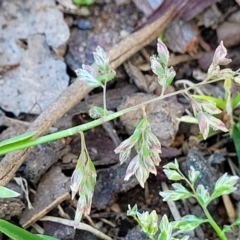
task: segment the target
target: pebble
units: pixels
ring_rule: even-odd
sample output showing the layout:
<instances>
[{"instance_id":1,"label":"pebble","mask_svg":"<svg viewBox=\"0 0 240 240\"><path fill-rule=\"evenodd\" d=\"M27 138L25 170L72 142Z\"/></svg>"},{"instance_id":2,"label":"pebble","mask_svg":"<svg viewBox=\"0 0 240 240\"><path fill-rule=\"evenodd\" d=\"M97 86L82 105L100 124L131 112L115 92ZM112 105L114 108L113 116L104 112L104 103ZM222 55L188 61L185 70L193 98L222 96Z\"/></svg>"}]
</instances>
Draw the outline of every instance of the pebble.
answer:
<instances>
[{"instance_id":1,"label":"pebble","mask_svg":"<svg viewBox=\"0 0 240 240\"><path fill-rule=\"evenodd\" d=\"M78 19L80 20L76 20L76 25L77 25L79 29L84 30L89 30L93 29L93 26L91 22L85 19Z\"/></svg>"}]
</instances>

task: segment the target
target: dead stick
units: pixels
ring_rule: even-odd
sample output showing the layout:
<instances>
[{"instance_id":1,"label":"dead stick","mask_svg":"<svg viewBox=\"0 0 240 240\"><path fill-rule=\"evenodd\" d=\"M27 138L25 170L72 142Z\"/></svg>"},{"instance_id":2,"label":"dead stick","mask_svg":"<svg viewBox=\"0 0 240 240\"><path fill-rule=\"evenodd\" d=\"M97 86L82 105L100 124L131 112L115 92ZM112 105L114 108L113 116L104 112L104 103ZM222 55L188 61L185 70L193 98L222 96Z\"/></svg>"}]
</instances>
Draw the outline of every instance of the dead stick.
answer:
<instances>
[{"instance_id":1,"label":"dead stick","mask_svg":"<svg viewBox=\"0 0 240 240\"><path fill-rule=\"evenodd\" d=\"M131 56L152 41L157 38L158 34L166 28L172 21L178 15L174 8L170 8L162 17L158 19L154 22L140 30L130 35L123 40L115 46L109 52L111 67L115 69ZM28 131L36 131L35 137L41 136L47 132L51 126L69 110L88 94L92 89L81 82L81 81L77 80L72 84L59 96L59 98L51 104L46 110L42 112L39 116L29 127ZM7 154L0 163L0 186L5 186L13 177L15 173L27 157L31 151L31 147L27 149L19 150L19 151Z\"/></svg>"}]
</instances>

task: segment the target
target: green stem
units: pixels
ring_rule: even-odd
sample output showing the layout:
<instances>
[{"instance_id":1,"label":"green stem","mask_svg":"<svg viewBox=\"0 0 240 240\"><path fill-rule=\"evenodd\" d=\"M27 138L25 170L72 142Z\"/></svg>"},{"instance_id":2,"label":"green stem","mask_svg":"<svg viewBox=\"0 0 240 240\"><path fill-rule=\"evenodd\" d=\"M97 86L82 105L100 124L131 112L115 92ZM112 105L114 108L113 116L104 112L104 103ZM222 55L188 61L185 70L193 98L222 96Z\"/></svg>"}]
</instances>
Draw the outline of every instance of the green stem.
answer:
<instances>
[{"instance_id":1,"label":"green stem","mask_svg":"<svg viewBox=\"0 0 240 240\"><path fill-rule=\"evenodd\" d=\"M85 131L93 128L103 124L104 123L110 121L123 115L127 113L138 109L145 105L150 104L150 103L183 93L199 86L200 86L211 83L221 80L221 79L214 80L206 82L202 82L181 90L160 96L139 104L117 112L112 114L90 122L88 123L65 130L44 136L34 139L30 139L12 144L7 145L0 147L0 155L1 155L14 151L34 146L59 139L77 134L81 131Z\"/></svg>"},{"instance_id":2,"label":"green stem","mask_svg":"<svg viewBox=\"0 0 240 240\"><path fill-rule=\"evenodd\" d=\"M6 153L21 149L30 147L49 142L60 139L66 137L74 135L82 131L83 132L87 130L91 129L111 120L112 120L126 113L127 113L126 109L119 112L114 113L108 116L92 121L88 123L58 132L44 136L34 139L30 139L23 141L3 146L0 149L0 155L6 154Z\"/></svg>"},{"instance_id":3,"label":"green stem","mask_svg":"<svg viewBox=\"0 0 240 240\"><path fill-rule=\"evenodd\" d=\"M208 208L200 204L200 202L198 201L202 208L210 224L217 234L221 240L227 240L227 239L223 231L222 230L214 220L211 215L207 209Z\"/></svg>"},{"instance_id":4,"label":"green stem","mask_svg":"<svg viewBox=\"0 0 240 240\"><path fill-rule=\"evenodd\" d=\"M107 112L106 101L106 82L105 80L103 87L103 105L104 111L104 115L105 117Z\"/></svg>"},{"instance_id":5,"label":"green stem","mask_svg":"<svg viewBox=\"0 0 240 240\"><path fill-rule=\"evenodd\" d=\"M195 189L192 183L184 176L180 170L178 170L178 172L183 178L189 186L191 189L193 193L194 198L195 198L203 210L205 215L207 218L209 223L215 231L221 240L227 240L227 239L224 233L221 229L217 224L214 219L213 219L206 206L201 203L201 201L196 193Z\"/></svg>"}]
</instances>

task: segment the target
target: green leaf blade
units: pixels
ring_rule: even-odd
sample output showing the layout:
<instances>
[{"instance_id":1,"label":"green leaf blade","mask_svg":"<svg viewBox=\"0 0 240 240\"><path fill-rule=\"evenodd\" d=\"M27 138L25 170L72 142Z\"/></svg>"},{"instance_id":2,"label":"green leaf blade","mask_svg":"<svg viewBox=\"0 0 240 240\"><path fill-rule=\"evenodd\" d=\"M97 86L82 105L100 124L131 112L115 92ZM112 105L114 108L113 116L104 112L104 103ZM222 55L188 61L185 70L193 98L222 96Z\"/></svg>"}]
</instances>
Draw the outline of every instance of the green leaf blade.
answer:
<instances>
[{"instance_id":1,"label":"green leaf blade","mask_svg":"<svg viewBox=\"0 0 240 240\"><path fill-rule=\"evenodd\" d=\"M20 142L22 142L22 141L31 139L34 136L35 132L36 131L30 131L32 132L27 132L23 134L13 137L9 139L3 140L5 141L0 142L0 149L5 146Z\"/></svg>"},{"instance_id":2,"label":"green leaf blade","mask_svg":"<svg viewBox=\"0 0 240 240\"><path fill-rule=\"evenodd\" d=\"M0 219L0 231L2 232L9 237L14 240L42 240L44 239L40 237L27 231L26 230L12 224L4 220Z\"/></svg>"},{"instance_id":3,"label":"green leaf blade","mask_svg":"<svg viewBox=\"0 0 240 240\"><path fill-rule=\"evenodd\" d=\"M240 129L239 124L235 124L233 127L232 136L236 151L238 160L238 164L240 165Z\"/></svg>"},{"instance_id":4,"label":"green leaf blade","mask_svg":"<svg viewBox=\"0 0 240 240\"><path fill-rule=\"evenodd\" d=\"M18 197L20 194L12 190L2 186L0 186L0 198L9 198Z\"/></svg>"}]
</instances>

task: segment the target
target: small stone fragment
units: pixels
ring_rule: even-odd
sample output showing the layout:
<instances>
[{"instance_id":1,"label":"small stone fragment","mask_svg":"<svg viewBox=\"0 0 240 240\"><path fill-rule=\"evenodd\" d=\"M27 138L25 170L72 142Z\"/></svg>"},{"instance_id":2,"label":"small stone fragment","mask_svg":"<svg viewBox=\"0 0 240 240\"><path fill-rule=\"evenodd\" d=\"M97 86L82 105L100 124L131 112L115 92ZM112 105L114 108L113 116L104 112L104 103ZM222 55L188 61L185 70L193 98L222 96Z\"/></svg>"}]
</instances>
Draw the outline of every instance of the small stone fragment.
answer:
<instances>
[{"instance_id":1,"label":"small stone fragment","mask_svg":"<svg viewBox=\"0 0 240 240\"><path fill-rule=\"evenodd\" d=\"M125 240L137 240L135 239L142 240L147 240L149 239L145 233L143 232L139 226L139 225L135 227L129 231L127 235L124 239Z\"/></svg>"},{"instance_id":2,"label":"small stone fragment","mask_svg":"<svg viewBox=\"0 0 240 240\"><path fill-rule=\"evenodd\" d=\"M240 42L240 26L239 28L240 23L226 22L222 23L217 29L217 32L218 42L222 41L224 42L224 46L228 48L239 44Z\"/></svg>"},{"instance_id":3,"label":"small stone fragment","mask_svg":"<svg viewBox=\"0 0 240 240\"><path fill-rule=\"evenodd\" d=\"M85 240L97 240L97 238L90 232L82 230L78 230L77 228L76 232L76 236L75 234L74 240L80 240L78 239Z\"/></svg>"},{"instance_id":4,"label":"small stone fragment","mask_svg":"<svg viewBox=\"0 0 240 240\"><path fill-rule=\"evenodd\" d=\"M182 115L184 111L183 106L179 103L173 98L168 100L164 100L154 102L147 105L146 106L145 110L153 132L158 138L163 146L169 146L171 145L176 134L178 130L179 121L177 119ZM140 107L138 110L130 112L120 117L123 124L126 128L127 134L132 134L136 126L142 118L142 110ZM157 95L141 93L136 93L126 98L123 103L119 106L119 110L121 110L144 102L153 98L157 97Z\"/></svg>"},{"instance_id":5,"label":"small stone fragment","mask_svg":"<svg viewBox=\"0 0 240 240\"><path fill-rule=\"evenodd\" d=\"M199 65L199 66L203 71L207 72L207 71L211 64L213 59L214 51L209 51L211 52L206 52L202 54L202 55L199 59L198 61Z\"/></svg>"},{"instance_id":6,"label":"small stone fragment","mask_svg":"<svg viewBox=\"0 0 240 240\"><path fill-rule=\"evenodd\" d=\"M55 222L47 221L43 221L44 233L46 235L48 235L59 239L70 240L74 239L75 232L74 228L69 226L65 225Z\"/></svg>"},{"instance_id":7,"label":"small stone fragment","mask_svg":"<svg viewBox=\"0 0 240 240\"><path fill-rule=\"evenodd\" d=\"M233 13L228 19L229 22L240 23L240 11L236 11L238 12Z\"/></svg>"},{"instance_id":8,"label":"small stone fragment","mask_svg":"<svg viewBox=\"0 0 240 240\"><path fill-rule=\"evenodd\" d=\"M25 207L24 203L18 198L8 198L6 199L0 199L0 218L2 219L9 220L14 216L20 216L22 212Z\"/></svg>"},{"instance_id":9,"label":"small stone fragment","mask_svg":"<svg viewBox=\"0 0 240 240\"><path fill-rule=\"evenodd\" d=\"M76 20L76 22L75 22L79 29L84 30L91 30L93 27L92 23L89 21L85 19L78 19L80 20Z\"/></svg>"},{"instance_id":10,"label":"small stone fragment","mask_svg":"<svg viewBox=\"0 0 240 240\"><path fill-rule=\"evenodd\" d=\"M191 149L188 154L185 161L181 163L181 171L186 175L184 176L188 176L188 172L190 169L190 167L192 167L201 174L199 176L195 183L196 188L199 184L203 185L208 191L209 189L210 194L212 193L216 182L218 178L218 175L216 169L212 167L210 161L208 161L203 157L201 153L193 149Z\"/></svg>"},{"instance_id":11,"label":"small stone fragment","mask_svg":"<svg viewBox=\"0 0 240 240\"><path fill-rule=\"evenodd\" d=\"M77 162L77 161L79 157L80 156L78 156L75 154L68 152L70 153L65 154L62 158L62 163L66 163L64 164L68 163Z\"/></svg>"},{"instance_id":12,"label":"small stone fragment","mask_svg":"<svg viewBox=\"0 0 240 240\"><path fill-rule=\"evenodd\" d=\"M26 166L24 172L24 177L30 182L34 185L36 185L40 178L53 164L57 162L58 159L62 156L64 152L63 145L60 141L54 141L56 142L52 142L39 146L35 147L31 153L29 155L25 162Z\"/></svg>"},{"instance_id":13,"label":"small stone fragment","mask_svg":"<svg viewBox=\"0 0 240 240\"><path fill-rule=\"evenodd\" d=\"M92 202L92 206L98 209L98 210L103 209L104 209L108 206L111 206L115 201L115 194L117 194L120 192L125 192L139 184L135 176L130 178L127 182L124 179L128 165L128 163L124 163L122 164L117 164L107 169L103 169L98 171L97 176L97 180L94 192L94 194Z\"/></svg>"},{"instance_id":14,"label":"small stone fragment","mask_svg":"<svg viewBox=\"0 0 240 240\"><path fill-rule=\"evenodd\" d=\"M199 41L199 34L197 26L193 23L185 22L182 20L179 20L175 21L166 29L165 34L167 41L166 46L174 52L185 53L197 53L198 49Z\"/></svg>"},{"instance_id":15,"label":"small stone fragment","mask_svg":"<svg viewBox=\"0 0 240 240\"><path fill-rule=\"evenodd\" d=\"M218 9L216 5L217 4L214 4L208 8L196 17L198 20L198 26L202 26L203 25L207 28L211 27L211 28L215 29L218 23L220 22L221 18L221 13Z\"/></svg>"},{"instance_id":16,"label":"small stone fragment","mask_svg":"<svg viewBox=\"0 0 240 240\"><path fill-rule=\"evenodd\" d=\"M162 0L133 0L133 1L138 8L146 15L144 16L149 16L156 10L161 6L164 1Z\"/></svg>"}]
</instances>

